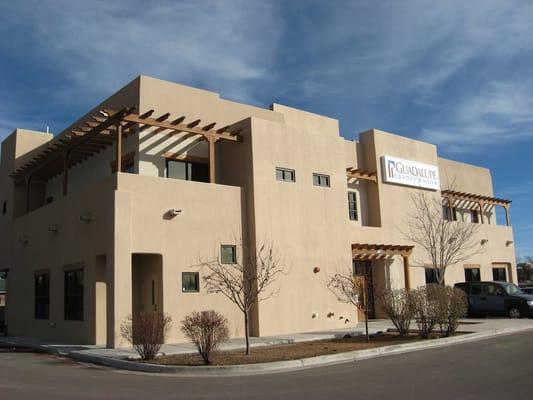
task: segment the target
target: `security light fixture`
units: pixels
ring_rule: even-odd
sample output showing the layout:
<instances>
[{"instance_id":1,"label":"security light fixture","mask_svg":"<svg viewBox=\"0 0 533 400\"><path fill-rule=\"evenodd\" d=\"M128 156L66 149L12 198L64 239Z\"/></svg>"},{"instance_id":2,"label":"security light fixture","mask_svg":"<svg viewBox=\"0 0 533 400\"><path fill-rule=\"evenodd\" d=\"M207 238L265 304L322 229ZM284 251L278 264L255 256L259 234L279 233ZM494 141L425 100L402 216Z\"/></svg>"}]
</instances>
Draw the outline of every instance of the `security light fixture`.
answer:
<instances>
[{"instance_id":1,"label":"security light fixture","mask_svg":"<svg viewBox=\"0 0 533 400\"><path fill-rule=\"evenodd\" d=\"M507 247L511 245L512 243L513 245L513 241L509 240L507 241L505 242L507 243L505 243Z\"/></svg>"},{"instance_id":2,"label":"security light fixture","mask_svg":"<svg viewBox=\"0 0 533 400\"><path fill-rule=\"evenodd\" d=\"M482 239L481 241L481 245L486 245L484 244L488 243L488 239Z\"/></svg>"}]
</instances>

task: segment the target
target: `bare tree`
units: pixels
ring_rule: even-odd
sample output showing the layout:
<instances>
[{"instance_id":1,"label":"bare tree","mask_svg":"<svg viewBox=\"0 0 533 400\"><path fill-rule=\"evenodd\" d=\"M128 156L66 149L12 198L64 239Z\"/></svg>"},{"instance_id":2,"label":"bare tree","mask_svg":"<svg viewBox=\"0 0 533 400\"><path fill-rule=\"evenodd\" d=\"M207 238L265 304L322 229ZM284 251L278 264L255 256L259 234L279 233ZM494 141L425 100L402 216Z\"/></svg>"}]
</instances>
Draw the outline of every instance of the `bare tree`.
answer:
<instances>
[{"instance_id":1,"label":"bare tree","mask_svg":"<svg viewBox=\"0 0 533 400\"><path fill-rule=\"evenodd\" d=\"M369 342L368 321L369 304L368 297L368 281L365 276L355 276L351 268L346 268L346 271L339 272L329 278L327 282L328 289L334 293L338 301L355 306L355 307L363 312L365 319L365 329L366 341Z\"/></svg>"},{"instance_id":2,"label":"bare tree","mask_svg":"<svg viewBox=\"0 0 533 400\"><path fill-rule=\"evenodd\" d=\"M417 245L423 250L425 260L419 260L421 264L425 264L428 259L435 271L437 282L442 286L446 269L450 266L466 261L481 250L479 243L474 238L479 228L479 224L447 220L443 214L443 204L440 199L429 196L425 193L419 192L412 196L414 211L408 215L408 230L402 232L405 239Z\"/></svg>"},{"instance_id":3,"label":"bare tree","mask_svg":"<svg viewBox=\"0 0 533 400\"><path fill-rule=\"evenodd\" d=\"M208 293L220 293L236 305L243 314L244 318L246 346L246 354L250 355L250 345L249 341L250 329L250 311L254 305L275 295L278 291L272 290L272 284L285 272L285 268L282 264L272 245L268 245L264 243L258 244L256 251L251 250L240 241L237 251L237 256L234 263L223 263L220 258L212 261L202 261L200 265L208 271L204 279Z\"/></svg>"}]
</instances>

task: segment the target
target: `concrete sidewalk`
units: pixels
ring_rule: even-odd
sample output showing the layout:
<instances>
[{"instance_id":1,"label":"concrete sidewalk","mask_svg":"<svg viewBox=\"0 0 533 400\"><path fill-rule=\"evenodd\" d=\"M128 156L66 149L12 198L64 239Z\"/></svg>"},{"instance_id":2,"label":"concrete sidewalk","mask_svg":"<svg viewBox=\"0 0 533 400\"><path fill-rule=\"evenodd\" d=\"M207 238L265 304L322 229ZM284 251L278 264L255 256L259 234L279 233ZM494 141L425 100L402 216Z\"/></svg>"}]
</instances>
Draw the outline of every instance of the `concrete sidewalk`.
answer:
<instances>
[{"instance_id":1,"label":"concrete sidewalk","mask_svg":"<svg viewBox=\"0 0 533 400\"><path fill-rule=\"evenodd\" d=\"M459 331L475 333L471 335L463 335L424 342L378 348L318 357L308 359L287 361L264 364L253 364L242 366L218 367L161 367L156 365L136 363L131 361L140 358L132 348L108 349L98 346L69 345L40 341L28 338L10 337L0 337L0 346L8 346L29 348L69 357L79 360L118 368L148 372L189 373L191 368L198 372L204 368L204 373L225 375L234 373L240 374L248 372L287 369L340 362L353 361L376 357L387 354L392 354L475 340L529 330L533 330L533 319L486 318L486 319L464 319L459 327ZM309 332L257 338L251 338L251 343L253 347L321 340L335 338L341 338L348 334L352 336L364 335L364 324L360 324L355 328L316 332ZM190 343L180 343L162 345L161 352L167 355L172 354L196 353L196 348ZM395 328L389 320L374 320L369 323L369 333L373 334ZM230 340L222 346L221 350L233 350L246 348L244 338ZM416 322L411 326L416 329ZM219 371L215 373L213 368Z\"/></svg>"}]
</instances>

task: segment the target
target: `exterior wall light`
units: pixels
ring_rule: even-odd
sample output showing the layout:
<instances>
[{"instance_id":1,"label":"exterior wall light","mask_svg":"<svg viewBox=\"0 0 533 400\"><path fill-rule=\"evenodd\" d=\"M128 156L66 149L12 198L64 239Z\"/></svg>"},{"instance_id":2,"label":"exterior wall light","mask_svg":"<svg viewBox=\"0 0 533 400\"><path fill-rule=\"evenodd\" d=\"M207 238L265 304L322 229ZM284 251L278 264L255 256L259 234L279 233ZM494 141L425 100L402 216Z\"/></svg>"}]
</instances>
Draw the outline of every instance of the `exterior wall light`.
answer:
<instances>
[{"instance_id":1,"label":"exterior wall light","mask_svg":"<svg viewBox=\"0 0 533 400\"><path fill-rule=\"evenodd\" d=\"M92 221L92 216L90 212L86 212L86 213L81 214L79 218L82 222L88 223Z\"/></svg>"},{"instance_id":2,"label":"exterior wall light","mask_svg":"<svg viewBox=\"0 0 533 400\"><path fill-rule=\"evenodd\" d=\"M319 314L316 312L315 311L312 315L313 320L314 319L318 318Z\"/></svg>"},{"instance_id":3,"label":"exterior wall light","mask_svg":"<svg viewBox=\"0 0 533 400\"><path fill-rule=\"evenodd\" d=\"M316 273L320 272L320 267L317 266L313 268L313 272Z\"/></svg>"},{"instance_id":4,"label":"exterior wall light","mask_svg":"<svg viewBox=\"0 0 533 400\"><path fill-rule=\"evenodd\" d=\"M25 245L27 245L29 240L27 235L23 235L19 237L19 242Z\"/></svg>"},{"instance_id":5,"label":"exterior wall light","mask_svg":"<svg viewBox=\"0 0 533 400\"><path fill-rule=\"evenodd\" d=\"M482 239L481 241L481 245L486 245L484 244L488 243L488 239Z\"/></svg>"},{"instance_id":6,"label":"exterior wall light","mask_svg":"<svg viewBox=\"0 0 533 400\"><path fill-rule=\"evenodd\" d=\"M50 232L57 233L59 229L59 226L57 224L53 224L48 226L48 231Z\"/></svg>"},{"instance_id":7,"label":"exterior wall light","mask_svg":"<svg viewBox=\"0 0 533 400\"><path fill-rule=\"evenodd\" d=\"M507 247L511 245L512 243L513 245L513 241L509 240L507 241L505 242L507 243L505 243Z\"/></svg>"}]
</instances>

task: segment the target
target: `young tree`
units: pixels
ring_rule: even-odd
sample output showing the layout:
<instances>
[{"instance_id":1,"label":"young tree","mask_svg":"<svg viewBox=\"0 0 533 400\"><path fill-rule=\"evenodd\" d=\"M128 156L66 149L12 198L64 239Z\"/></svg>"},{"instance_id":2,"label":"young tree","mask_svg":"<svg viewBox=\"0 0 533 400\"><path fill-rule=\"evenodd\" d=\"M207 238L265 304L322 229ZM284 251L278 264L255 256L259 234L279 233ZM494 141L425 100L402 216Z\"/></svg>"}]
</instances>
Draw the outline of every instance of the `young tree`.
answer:
<instances>
[{"instance_id":1,"label":"young tree","mask_svg":"<svg viewBox=\"0 0 533 400\"><path fill-rule=\"evenodd\" d=\"M365 327L366 341L369 342L368 321L369 304L368 299L368 281L365 276L355 276L351 268L347 268L346 271L339 272L329 278L327 282L327 286L330 291L332 291L340 302L352 305L363 312L365 319Z\"/></svg>"},{"instance_id":2,"label":"young tree","mask_svg":"<svg viewBox=\"0 0 533 400\"><path fill-rule=\"evenodd\" d=\"M480 224L450 221L443 217L443 205L440 198L431 197L420 191L411 198L415 210L408 217L408 230L402 232L405 239L417 245L423 250L425 260L421 260L423 265L428 259L436 273L437 283L444 285L444 277L446 269L450 266L466 261L481 250L480 244L474 239Z\"/></svg>"},{"instance_id":3,"label":"young tree","mask_svg":"<svg viewBox=\"0 0 533 400\"><path fill-rule=\"evenodd\" d=\"M253 305L273 296L277 292L272 289L272 285L281 275L285 273L285 269L273 247L264 243L258 244L256 252L246 247L241 240L237 248L237 256L233 263L222 263L220 257L212 261L202 261L201 266L208 271L204 279L208 293L220 293L236 305L243 314L246 344L246 355L250 355L250 345L249 341L250 329L250 311Z\"/></svg>"}]
</instances>

